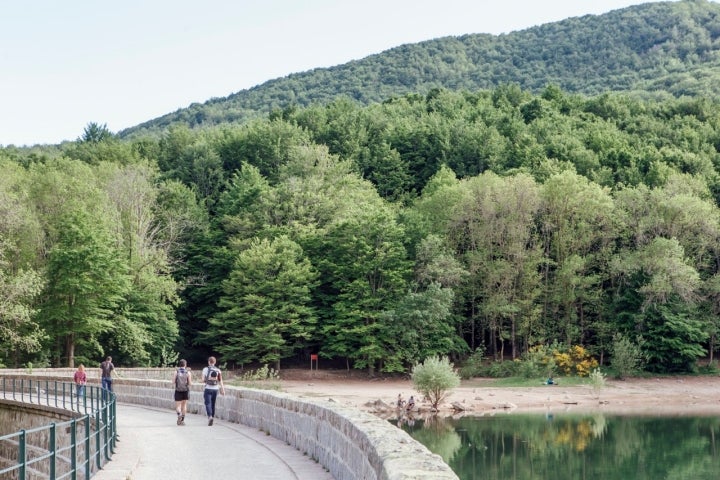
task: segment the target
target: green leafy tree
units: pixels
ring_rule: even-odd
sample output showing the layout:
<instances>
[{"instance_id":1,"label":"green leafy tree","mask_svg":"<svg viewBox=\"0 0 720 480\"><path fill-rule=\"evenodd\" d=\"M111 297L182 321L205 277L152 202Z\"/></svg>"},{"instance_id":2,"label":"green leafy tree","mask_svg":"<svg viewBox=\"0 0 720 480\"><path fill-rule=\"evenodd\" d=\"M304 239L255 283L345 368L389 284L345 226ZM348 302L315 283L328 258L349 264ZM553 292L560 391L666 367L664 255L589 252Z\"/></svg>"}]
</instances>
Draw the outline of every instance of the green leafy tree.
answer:
<instances>
[{"instance_id":1,"label":"green leafy tree","mask_svg":"<svg viewBox=\"0 0 720 480\"><path fill-rule=\"evenodd\" d=\"M248 249L238 253L228 279L223 282L224 293L218 304L224 310L212 318L207 333L207 338L217 351L229 360L239 363L258 362L274 362L278 371L281 360L299 352L314 333L316 318L310 303L310 292L316 281L316 273L298 245L286 237L279 237L272 240L254 240Z\"/></svg>"},{"instance_id":2,"label":"green leafy tree","mask_svg":"<svg viewBox=\"0 0 720 480\"><path fill-rule=\"evenodd\" d=\"M91 143L98 143L107 140L111 139L113 136L112 132L108 129L106 124L101 125L94 122L90 122L84 129L83 134L80 139L82 142Z\"/></svg>"},{"instance_id":3,"label":"green leafy tree","mask_svg":"<svg viewBox=\"0 0 720 480\"><path fill-rule=\"evenodd\" d=\"M117 247L117 240L108 230L103 222L82 211L69 212L59 219L60 227L56 242L48 253L47 280L40 318L47 331L55 340L55 365L75 366L76 346L83 346L86 357L105 353L97 342L101 334L112 330L117 307L121 304L129 288L128 269Z\"/></svg>"},{"instance_id":4,"label":"green leafy tree","mask_svg":"<svg viewBox=\"0 0 720 480\"><path fill-rule=\"evenodd\" d=\"M42 343L46 336L40 326L34 319L37 312L33 305L42 288L42 278L37 272L30 270L13 271L9 269L10 263L5 260L5 250L0 239L0 365L10 365L17 366L22 358L40 351Z\"/></svg>"},{"instance_id":5,"label":"green leafy tree","mask_svg":"<svg viewBox=\"0 0 720 480\"><path fill-rule=\"evenodd\" d=\"M430 402L433 408L437 409L439 404L450 394L452 389L460 385L460 378L447 357L430 356L424 362L416 364L412 370L411 379L415 389L426 397Z\"/></svg>"},{"instance_id":6,"label":"green leafy tree","mask_svg":"<svg viewBox=\"0 0 720 480\"><path fill-rule=\"evenodd\" d=\"M148 165L138 164L122 167L103 164L101 172L108 198L117 213L118 219L116 225L122 238L121 253L128 268L129 288L125 297L119 308L121 312L115 319L113 332L103 338L104 343L112 348L125 363L137 365L159 365L163 351L173 348L178 336L178 328L173 307L178 303L178 285L171 275L172 252L187 226L168 214L163 215L161 224L159 216L162 212L158 200L158 189L154 184L156 171ZM172 215L179 216L185 212L178 208Z\"/></svg>"},{"instance_id":7,"label":"green leafy tree","mask_svg":"<svg viewBox=\"0 0 720 480\"><path fill-rule=\"evenodd\" d=\"M467 346L457 332L457 317L452 314L452 307L454 296L452 289L442 287L436 283L432 283L424 290L417 292L411 292L405 297L398 301L397 306L383 315L380 322L383 327L381 338L386 345L386 355L383 359L383 371L391 371L403 372L419 358L425 358L432 355L455 354L465 353Z\"/></svg>"},{"instance_id":8,"label":"green leafy tree","mask_svg":"<svg viewBox=\"0 0 720 480\"><path fill-rule=\"evenodd\" d=\"M353 362L354 368L368 368L371 373L382 366L383 358L394 353L385 351L383 312L392 308L405 292L410 271L410 265L403 243L403 229L397 222L395 213L390 207L368 203L359 206L349 215L328 228L328 233L322 241L323 246L317 250L325 252L318 262L321 277L329 283L325 287L325 294L332 293L336 301L332 305L332 316L324 321L322 328L323 340L323 355L343 357Z\"/></svg>"},{"instance_id":9,"label":"green leafy tree","mask_svg":"<svg viewBox=\"0 0 720 480\"><path fill-rule=\"evenodd\" d=\"M604 270L608 250L614 237L613 200L607 190L570 171L565 171L549 178L542 187L541 236L546 259L542 273L544 286L544 321L549 327L548 338L562 338L568 346L585 338L590 322L598 315L602 292L600 286L606 274Z\"/></svg>"}]
</instances>

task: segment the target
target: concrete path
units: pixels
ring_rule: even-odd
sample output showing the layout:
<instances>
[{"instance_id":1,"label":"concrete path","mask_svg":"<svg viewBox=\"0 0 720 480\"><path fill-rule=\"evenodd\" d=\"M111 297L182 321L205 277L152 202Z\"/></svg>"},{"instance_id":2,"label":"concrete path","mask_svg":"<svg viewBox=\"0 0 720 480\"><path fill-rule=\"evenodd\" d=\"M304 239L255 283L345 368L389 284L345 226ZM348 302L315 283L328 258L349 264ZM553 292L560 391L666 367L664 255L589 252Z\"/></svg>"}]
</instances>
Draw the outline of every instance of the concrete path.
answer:
<instances>
[{"instance_id":1,"label":"concrete path","mask_svg":"<svg viewBox=\"0 0 720 480\"><path fill-rule=\"evenodd\" d=\"M319 464L287 444L252 428L216 419L213 426L208 426L205 416L191 414L186 417L185 426L177 426L174 411L152 409L126 404L117 404L119 440L111 461L93 476L93 480L175 480L198 479L307 480L333 480L333 476Z\"/></svg>"}]
</instances>

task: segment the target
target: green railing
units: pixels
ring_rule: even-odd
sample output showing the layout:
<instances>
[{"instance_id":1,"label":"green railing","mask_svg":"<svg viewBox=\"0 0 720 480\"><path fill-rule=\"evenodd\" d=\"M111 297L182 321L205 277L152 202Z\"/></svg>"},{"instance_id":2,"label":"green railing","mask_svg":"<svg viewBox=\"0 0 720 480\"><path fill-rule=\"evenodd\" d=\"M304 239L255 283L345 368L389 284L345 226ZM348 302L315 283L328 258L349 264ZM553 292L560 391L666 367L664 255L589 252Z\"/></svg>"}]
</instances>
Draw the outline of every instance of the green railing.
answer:
<instances>
[{"instance_id":1,"label":"green railing","mask_svg":"<svg viewBox=\"0 0 720 480\"><path fill-rule=\"evenodd\" d=\"M17 480L44 479L56 480L65 479L88 479L112 457L117 439L115 395L97 386L87 386L82 396L77 397L74 383L51 380L37 380L3 376L0 385L0 396L8 405L32 406L74 418L70 420L21 430L0 437L0 478Z\"/></svg>"}]
</instances>

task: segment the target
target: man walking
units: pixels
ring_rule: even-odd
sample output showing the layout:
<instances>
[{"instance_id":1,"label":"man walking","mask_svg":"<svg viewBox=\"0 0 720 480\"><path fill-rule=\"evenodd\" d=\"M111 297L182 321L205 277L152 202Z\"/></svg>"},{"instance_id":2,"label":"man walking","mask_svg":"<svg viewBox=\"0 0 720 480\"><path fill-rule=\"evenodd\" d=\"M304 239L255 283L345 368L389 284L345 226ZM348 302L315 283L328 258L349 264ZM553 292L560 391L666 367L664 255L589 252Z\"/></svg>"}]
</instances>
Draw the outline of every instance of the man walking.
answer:
<instances>
[{"instance_id":1,"label":"man walking","mask_svg":"<svg viewBox=\"0 0 720 480\"><path fill-rule=\"evenodd\" d=\"M208 366L203 369L202 378L205 385L204 390L204 402L208 419L208 426L212 426L214 421L216 400L219 391L223 395L225 394L221 371L215 366L216 360L215 356L208 357Z\"/></svg>"},{"instance_id":2,"label":"man walking","mask_svg":"<svg viewBox=\"0 0 720 480\"><path fill-rule=\"evenodd\" d=\"M187 368L187 362L184 358L179 361L179 367L175 372L173 378L174 390L174 398L176 407L177 419L177 426L185 425L184 421L187 411L187 405L191 383L191 373Z\"/></svg>"},{"instance_id":3,"label":"man walking","mask_svg":"<svg viewBox=\"0 0 720 480\"><path fill-rule=\"evenodd\" d=\"M114 371L114 367L111 356L107 356L105 360L100 364L101 374L102 389L112 392L112 381L113 383L112 372Z\"/></svg>"}]
</instances>

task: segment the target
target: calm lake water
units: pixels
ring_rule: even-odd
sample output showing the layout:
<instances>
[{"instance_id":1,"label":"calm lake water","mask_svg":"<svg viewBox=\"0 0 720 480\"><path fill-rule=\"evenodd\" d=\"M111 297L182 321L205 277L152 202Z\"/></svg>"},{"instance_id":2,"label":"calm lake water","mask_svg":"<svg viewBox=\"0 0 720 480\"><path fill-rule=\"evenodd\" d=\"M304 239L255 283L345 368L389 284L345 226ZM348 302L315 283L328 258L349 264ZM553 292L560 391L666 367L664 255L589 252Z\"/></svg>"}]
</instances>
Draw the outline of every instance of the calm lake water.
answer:
<instances>
[{"instance_id":1,"label":"calm lake water","mask_svg":"<svg viewBox=\"0 0 720 480\"><path fill-rule=\"evenodd\" d=\"M400 426L418 441L443 458L462 480L720 480L720 417L665 417L611 416L600 413L537 415L511 413L487 417L473 417L400 420Z\"/></svg>"}]
</instances>

